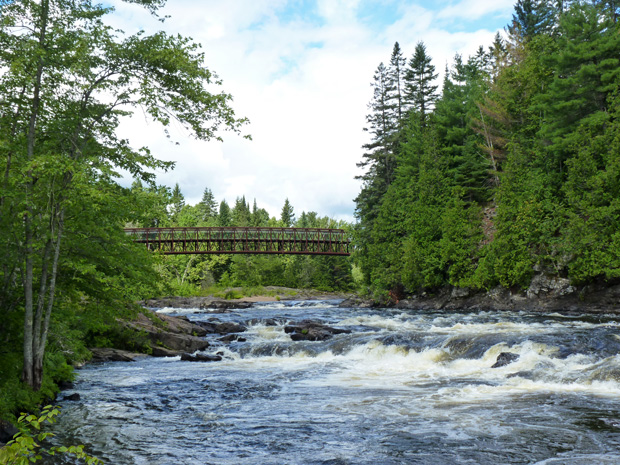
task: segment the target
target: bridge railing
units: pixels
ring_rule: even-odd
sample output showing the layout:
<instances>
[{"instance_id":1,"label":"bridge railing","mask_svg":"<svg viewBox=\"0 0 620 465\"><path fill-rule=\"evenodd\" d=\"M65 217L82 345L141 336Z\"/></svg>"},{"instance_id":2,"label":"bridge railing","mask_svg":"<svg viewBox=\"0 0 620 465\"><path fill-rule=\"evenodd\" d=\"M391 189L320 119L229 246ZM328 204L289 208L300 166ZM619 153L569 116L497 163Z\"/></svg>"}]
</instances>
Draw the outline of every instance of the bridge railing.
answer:
<instances>
[{"instance_id":1,"label":"bridge railing","mask_svg":"<svg viewBox=\"0 0 620 465\"><path fill-rule=\"evenodd\" d=\"M350 255L350 240L348 234L342 229L299 228L224 227L175 227L173 228L129 228L124 231L132 237L135 242L143 244L150 250L156 250L166 254L301 254L324 255Z\"/></svg>"}]
</instances>

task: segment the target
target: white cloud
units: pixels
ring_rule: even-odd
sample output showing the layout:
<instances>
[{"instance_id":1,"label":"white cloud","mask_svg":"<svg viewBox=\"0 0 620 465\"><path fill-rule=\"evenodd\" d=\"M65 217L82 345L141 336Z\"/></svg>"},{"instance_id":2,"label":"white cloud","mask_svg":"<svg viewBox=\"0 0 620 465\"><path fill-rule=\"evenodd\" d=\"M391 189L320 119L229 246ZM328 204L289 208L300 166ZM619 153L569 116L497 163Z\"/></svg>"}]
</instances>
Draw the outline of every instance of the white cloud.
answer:
<instances>
[{"instance_id":1,"label":"white cloud","mask_svg":"<svg viewBox=\"0 0 620 465\"><path fill-rule=\"evenodd\" d=\"M158 177L158 182L171 186L178 182L189 203L199 200L205 187L211 188L219 202L223 197L232 205L236 197L245 196L250 203L256 197L259 206L267 209L271 215L279 216L285 198L289 198L297 213L304 210L351 220L360 183L354 179L367 135L362 131L371 91L369 84L379 61L388 62L394 41L398 41L408 58L417 42L424 41L438 71L458 52L472 55L480 44L489 45L495 32L481 26L468 31L453 31L440 27L455 14L473 16L469 9L478 8L478 18L505 11L504 0L497 1L490 7L482 0L469 0L435 11L413 2L401 0L398 8L386 0L377 0L375 7L389 8L396 20L379 28L356 19L368 1L350 0L318 0L311 11L291 8L308 3L280 0L170 0L164 13L173 16L163 25L137 7L115 0L114 25L131 32L140 27L152 32L163 27L169 32L183 34L202 44L208 66L217 72L224 82L223 90L235 96L233 105L239 116L249 116L253 141L247 141L231 133L224 133L224 143L189 140L182 131L173 131L172 137L181 143L175 146L138 116L124 126L122 131L137 145L148 145L156 156L177 161L176 170Z\"/></svg>"}]
</instances>

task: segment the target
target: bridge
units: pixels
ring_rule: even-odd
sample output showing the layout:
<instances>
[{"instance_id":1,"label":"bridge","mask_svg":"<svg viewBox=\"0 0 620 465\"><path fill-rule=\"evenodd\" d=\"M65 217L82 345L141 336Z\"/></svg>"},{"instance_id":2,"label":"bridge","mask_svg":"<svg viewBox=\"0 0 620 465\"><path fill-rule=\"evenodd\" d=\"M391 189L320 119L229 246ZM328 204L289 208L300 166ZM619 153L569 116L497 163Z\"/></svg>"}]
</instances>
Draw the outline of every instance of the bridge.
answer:
<instances>
[{"instance_id":1,"label":"bridge","mask_svg":"<svg viewBox=\"0 0 620 465\"><path fill-rule=\"evenodd\" d=\"M150 250L166 254L293 254L350 256L350 239L347 233L341 229L295 228L231 227L174 227L172 228L128 228L124 230L137 243L143 244Z\"/></svg>"}]
</instances>

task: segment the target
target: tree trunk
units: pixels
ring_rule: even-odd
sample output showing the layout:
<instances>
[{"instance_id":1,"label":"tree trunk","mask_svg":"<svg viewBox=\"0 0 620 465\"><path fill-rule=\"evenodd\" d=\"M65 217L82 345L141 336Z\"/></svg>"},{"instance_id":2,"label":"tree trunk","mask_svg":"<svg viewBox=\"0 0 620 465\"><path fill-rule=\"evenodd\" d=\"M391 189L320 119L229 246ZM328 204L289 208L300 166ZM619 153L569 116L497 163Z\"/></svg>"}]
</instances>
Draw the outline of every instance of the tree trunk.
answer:
<instances>
[{"instance_id":1,"label":"tree trunk","mask_svg":"<svg viewBox=\"0 0 620 465\"><path fill-rule=\"evenodd\" d=\"M22 381L35 389L39 389L42 384L35 382L35 363L33 347L35 343L34 328L33 288L34 284L34 254L33 211L30 201L33 194L34 182L31 172L27 173L31 179L26 183L26 196L27 208L24 217L25 239L24 243L25 257L25 272L23 279L25 301L23 359ZM27 155L29 161L34 158L37 122L40 110L40 96L45 58L41 55L36 71L31 111L27 141ZM41 6L41 27L38 40L40 49L44 51L45 47L46 34L49 9L49 0L43 0Z\"/></svg>"}]
</instances>

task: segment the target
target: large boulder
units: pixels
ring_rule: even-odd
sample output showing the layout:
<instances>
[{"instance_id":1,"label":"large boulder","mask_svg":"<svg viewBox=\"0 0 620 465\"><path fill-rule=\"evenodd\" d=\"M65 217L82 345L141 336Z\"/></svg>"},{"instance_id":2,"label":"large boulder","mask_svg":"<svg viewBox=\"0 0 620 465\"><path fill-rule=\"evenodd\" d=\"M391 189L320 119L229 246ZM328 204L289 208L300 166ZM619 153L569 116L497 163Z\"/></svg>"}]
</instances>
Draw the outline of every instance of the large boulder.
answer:
<instances>
[{"instance_id":1,"label":"large boulder","mask_svg":"<svg viewBox=\"0 0 620 465\"><path fill-rule=\"evenodd\" d=\"M209 346L208 342L201 337L207 334L206 330L199 326L183 319L172 317L167 315L157 314L153 312L149 317L144 314L140 314L134 321L123 323L127 327L146 334L151 342L153 349L160 347L180 352L194 352L199 350L203 350Z\"/></svg>"}]
</instances>

